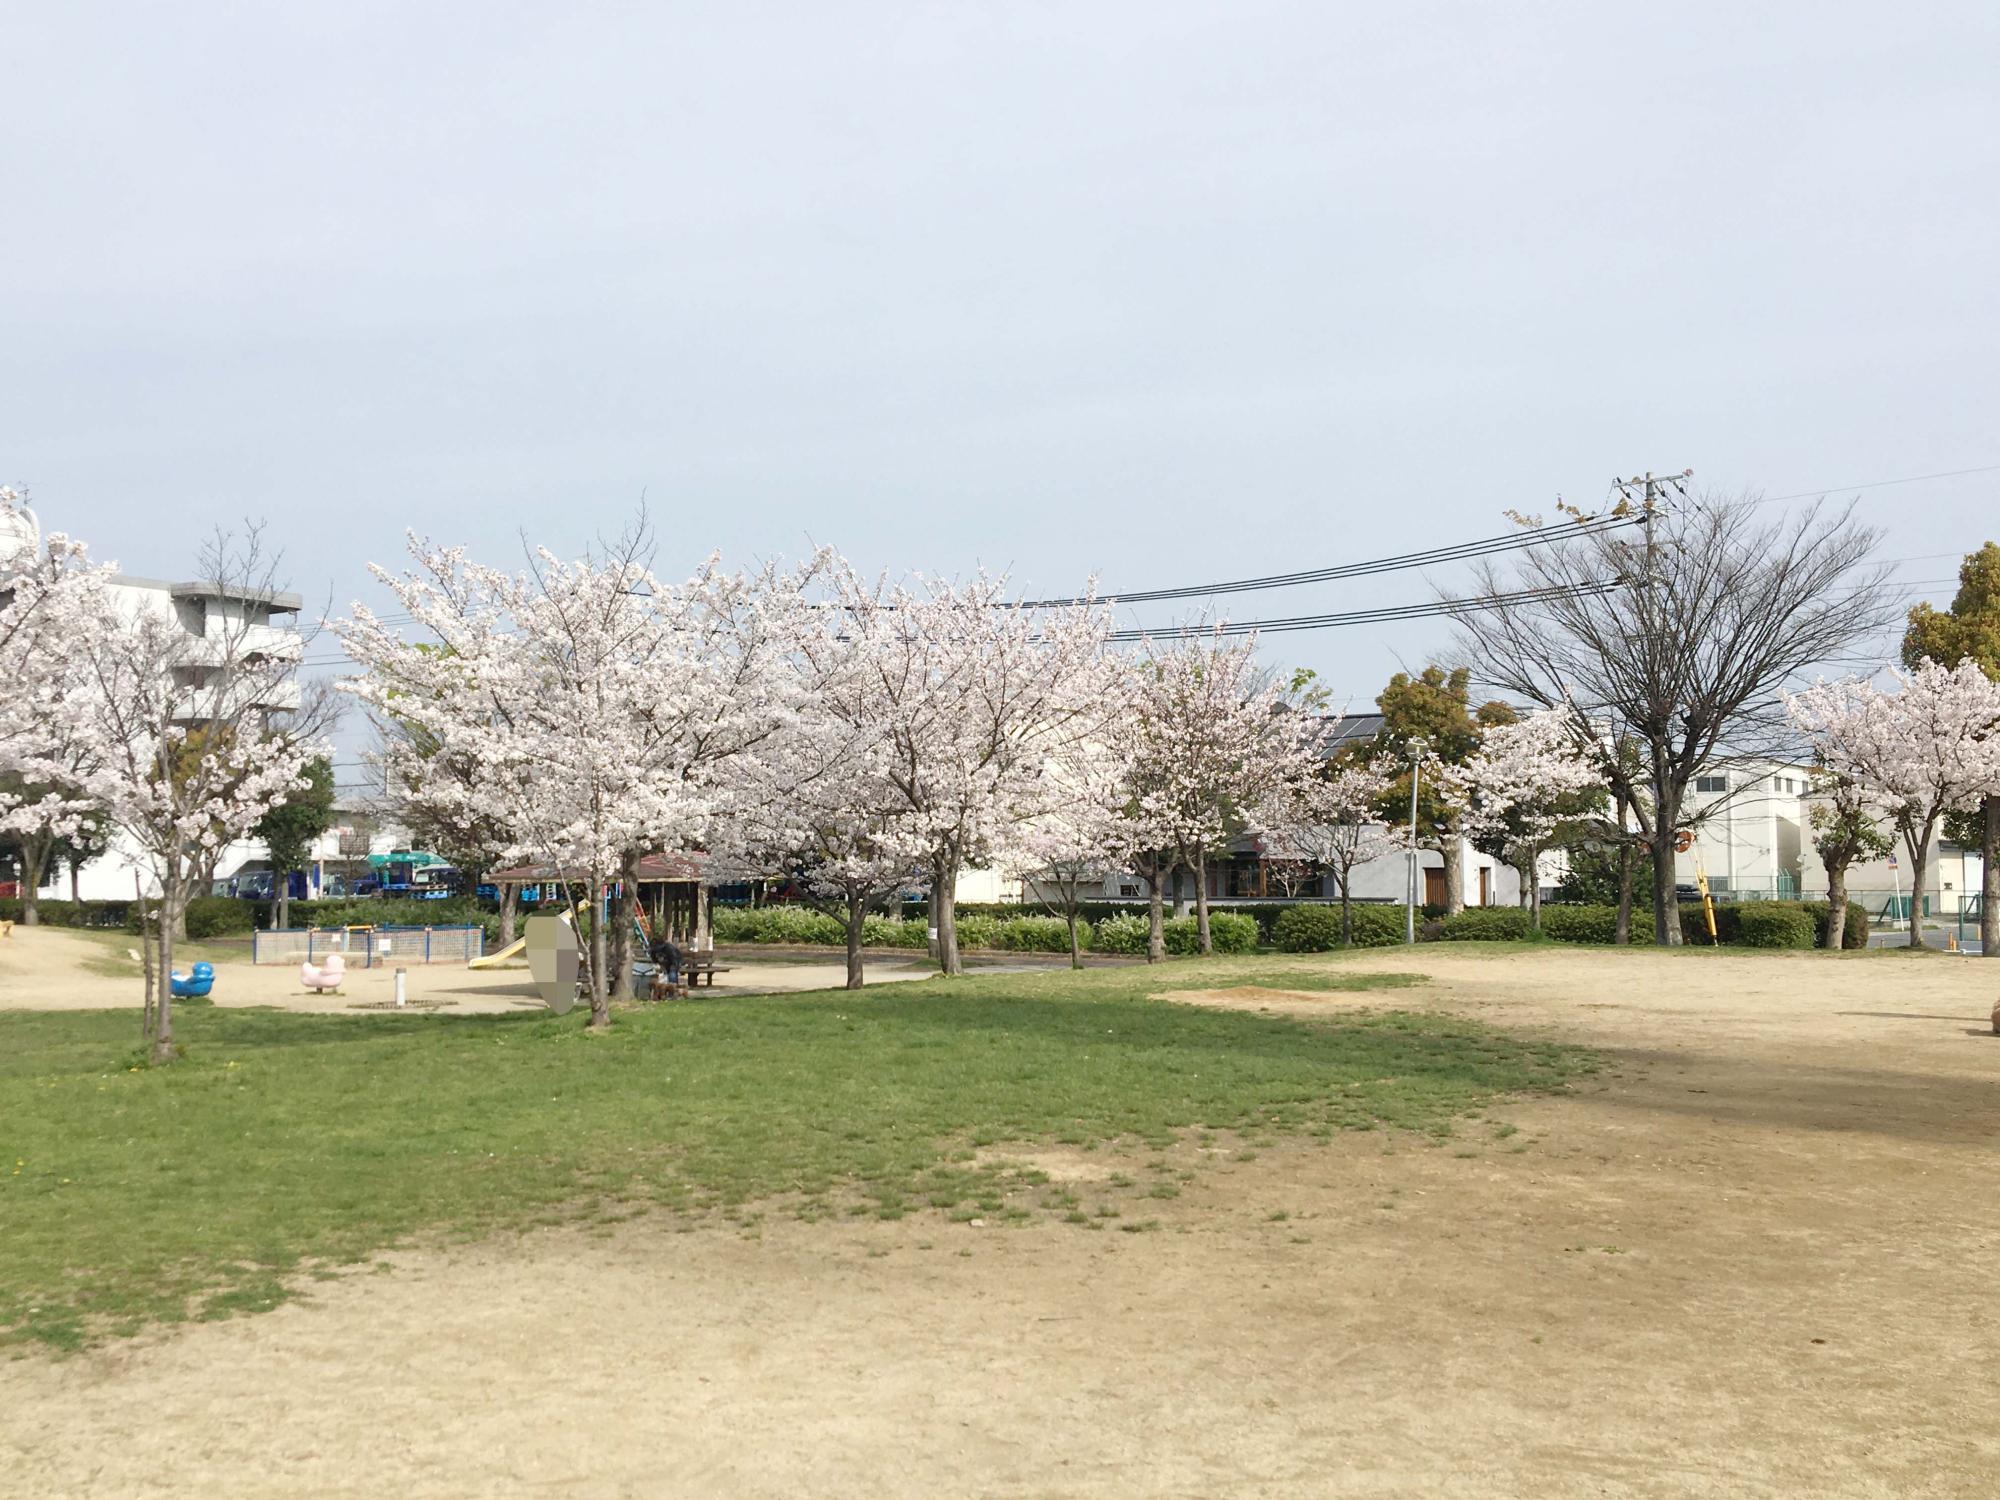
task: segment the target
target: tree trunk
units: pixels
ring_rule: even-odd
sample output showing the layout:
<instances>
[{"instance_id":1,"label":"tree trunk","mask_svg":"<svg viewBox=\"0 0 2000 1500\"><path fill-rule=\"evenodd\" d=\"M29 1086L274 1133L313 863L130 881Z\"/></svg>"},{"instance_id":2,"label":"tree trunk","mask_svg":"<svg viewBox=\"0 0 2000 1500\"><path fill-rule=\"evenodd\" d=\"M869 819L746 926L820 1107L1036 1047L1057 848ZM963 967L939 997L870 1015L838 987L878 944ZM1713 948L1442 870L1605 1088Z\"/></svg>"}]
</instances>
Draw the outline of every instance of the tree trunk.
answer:
<instances>
[{"instance_id":1,"label":"tree trunk","mask_svg":"<svg viewBox=\"0 0 2000 1500\"><path fill-rule=\"evenodd\" d=\"M1077 907L1077 902L1073 892L1066 906L1066 912L1072 968L1080 970L1082 966Z\"/></svg>"},{"instance_id":2,"label":"tree trunk","mask_svg":"<svg viewBox=\"0 0 2000 1500\"><path fill-rule=\"evenodd\" d=\"M134 871L135 903L138 914L142 971L144 986L144 1007L142 1013L142 1044L150 1041L155 1021L156 1001L155 972L155 933L149 929L149 921L144 894L139 875Z\"/></svg>"},{"instance_id":3,"label":"tree trunk","mask_svg":"<svg viewBox=\"0 0 2000 1500\"><path fill-rule=\"evenodd\" d=\"M518 914L519 887L511 882L501 886L499 914L499 945L504 948L516 941L516 929Z\"/></svg>"},{"instance_id":4,"label":"tree trunk","mask_svg":"<svg viewBox=\"0 0 2000 1500\"><path fill-rule=\"evenodd\" d=\"M1538 875L1538 858L1532 855L1525 862L1525 867L1521 872L1521 877L1526 883L1527 904L1530 916L1530 931L1539 932L1541 928L1542 898Z\"/></svg>"},{"instance_id":5,"label":"tree trunk","mask_svg":"<svg viewBox=\"0 0 2000 1500\"><path fill-rule=\"evenodd\" d=\"M1183 892L1185 870L1177 864L1171 874L1173 899L1176 919L1184 918L1190 915L1191 905L1190 899Z\"/></svg>"},{"instance_id":6,"label":"tree trunk","mask_svg":"<svg viewBox=\"0 0 2000 1500\"><path fill-rule=\"evenodd\" d=\"M2000 795L1989 795L1982 802L1982 882L1980 936L1982 957L2000 957Z\"/></svg>"},{"instance_id":7,"label":"tree trunk","mask_svg":"<svg viewBox=\"0 0 2000 1500\"><path fill-rule=\"evenodd\" d=\"M590 977L591 1017L588 1029L601 1031L610 1028L609 992L606 982L607 947L604 914L605 883L601 875L593 870L590 882L591 915L590 958Z\"/></svg>"},{"instance_id":8,"label":"tree trunk","mask_svg":"<svg viewBox=\"0 0 2000 1500\"><path fill-rule=\"evenodd\" d=\"M1455 834L1447 832L1439 840L1445 896L1445 912L1447 916L1456 915L1464 911L1463 847L1461 839Z\"/></svg>"},{"instance_id":9,"label":"tree trunk","mask_svg":"<svg viewBox=\"0 0 2000 1500\"><path fill-rule=\"evenodd\" d=\"M1843 946L1848 899L1846 885L1847 864L1843 861L1837 865L1827 862L1829 914L1825 948L1838 952Z\"/></svg>"},{"instance_id":10,"label":"tree trunk","mask_svg":"<svg viewBox=\"0 0 2000 1500\"><path fill-rule=\"evenodd\" d=\"M1195 890L1195 900L1197 931L1197 948L1200 955L1207 956L1212 954L1212 945L1206 874L1206 851L1198 848L1194 856L1192 873Z\"/></svg>"},{"instance_id":11,"label":"tree trunk","mask_svg":"<svg viewBox=\"0 0 2000 1500\"><path fill-rule=\"evenodd\" d=\"M39 926L39 890L44 877L53 839L48 837L31 839L23 838L19 845L21 856L21 874L22 926Z\"/></svg>"},{"instance_id":12,"label":"tree trunk","mask_svg":"<svg viewBox=\"0 0 2000 1500\"><path fill-rule=\"evenodd\" d=\"M614 904L614 914L609 942L611 971L610 992L615 999L626 1000L633 998L632 973L634 955L632 942L636 921L639 854L637 850L627 850L620 860L619 889Z\"/></svg>"},{"instance_id":13,"label":"tree trunk","mask_svg":"<svg viewBox=\"0 0 2000 1500\"><path fill-rule=\"evenodd\" d=\"M80 903L80 864L72 860L68 867L70 886L70 901L74 904Z\"/></svg>"},{"instance_id":14,"label":"tree trunk","mask_svg":"<svg viewBox=\"0 0 2000 1500\"><path fill-rule=\"evenodd\" d=\"M173 1060L171 980L174 944L178 932L184 932L186 898L181 874L173 868L171 859L163 879L163 905L158 926L156 987L152 1043L149 1056L152 1063L161 1064Z\"/></svg>"},{"instance_id":15,"label":"tree trunk","mask_svg":"<svg viewBox=\"0 0 2000 1500\"><path fill-rule=\"evenodd\" d=\"M1655 783L1655 810L1652 833L1653 896L1655 943L1659 946L1679 946L1683 940L1678 899L1676 894L1675 835L1678 819L1678 805L1664 779ZM1656 754L1664 753L1656 747Z\"/></svg>"},{"instance_id":16,"label":"tree trunk","mask_svg":"<svg viewBox=\"0 0 2000 1500\"><path fill-rule=\"evenodd\" d=\"M865 897L862 893L850 891L847 898L846 923L846 989L857 990L864 988L864 979L862 949L866 907Z\"/></svg>"},{"instance_id":17,"label":"tree trunk","mask_svg":"<svg viewBox=\"0 0 2000 1500\"><path fill-rule=\"evenodd\" d=\"M1339 879L1338 886L1341 909L1341 935L1343 947L1352 947L1352 912L1350 891L1351 877Z\"/></svg>"},{"instance_id":18,"label":"tree trunk","mask_svg":"<svg viewBox=\"0 0 2000 1500\"><path fill-rule=\"evenodd\" d=\"M963 972L958 947L955 920L955 887L957 870L955 860L938 867L933 880L931 920L937 931L938 959L942 974L956 976Z\"/></svg>"},{"instance_id":19,"label":"tree trunk","mask_svg":"<svg viewBox=\"0 0 2000 1500\"><path fill-rule=\"evenodd\" d=\"M1166 955L1164 935L1164 917L1162 883L1163 876L1157 875L1149 880L1149 924L1147 958L1148 963L1162 963Z\"/></svg>"},{"instance_id":20,"label":"tree trunk","mask_svg":"<svg viewBox=\"0 0 2000 1500\"><path fill-rule=\"evenodd\" d=\"M1629 842L1622 842L1619 848L1618 898L1614 942L1619 945L1630 945L1632 938L1632 913L1635 884L1634 851Z\"/></svg>"},{"instance_id":21,"label":"tree trunk","mask_svg":"<svg viewBox=\"0 0 2000 1500\"><path fill-rule=\"evenodd\" d=\"M707 887L697 880L694 896L694 920L693 945L696 952L705 953L712 952L714 947L711 923L711 903Z\"/></svg>"},{"instance_id":22,"label":"tree trunk","mask_svg":"<svg viewBox=\"0 0 2000 1500\"><path fill-rule=\"evenodd\" d=\"M1905 841L1911 860L1910 906L1910 948L1920 948L1929 946L1923 935L1922 914L1924 884L1927 873L1930 828L1917 831L1905 829Z\"/></svg>"}]
</instances>

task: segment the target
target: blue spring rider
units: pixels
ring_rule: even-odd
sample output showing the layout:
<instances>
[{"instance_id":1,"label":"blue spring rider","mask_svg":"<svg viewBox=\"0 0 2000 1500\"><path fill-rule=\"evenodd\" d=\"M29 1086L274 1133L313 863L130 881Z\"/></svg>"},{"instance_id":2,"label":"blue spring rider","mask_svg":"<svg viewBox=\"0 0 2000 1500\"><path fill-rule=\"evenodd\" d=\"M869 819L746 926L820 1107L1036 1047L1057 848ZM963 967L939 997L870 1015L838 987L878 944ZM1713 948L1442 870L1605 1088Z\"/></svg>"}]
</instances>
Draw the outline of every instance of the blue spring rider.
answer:
<instances>
[{"instance_id":1,"label":"blue spring rider","mask_svg":"<svg viewBox=\"0 0 2000 1500\"><path fill-rule=\"evenodd\" d=\"M173 998L204 998L210 995L214 981L214 970L212 964L205 962L197 962L189 974L173 973L170 977L170 991Z\"/></svg>"}]
</instances>

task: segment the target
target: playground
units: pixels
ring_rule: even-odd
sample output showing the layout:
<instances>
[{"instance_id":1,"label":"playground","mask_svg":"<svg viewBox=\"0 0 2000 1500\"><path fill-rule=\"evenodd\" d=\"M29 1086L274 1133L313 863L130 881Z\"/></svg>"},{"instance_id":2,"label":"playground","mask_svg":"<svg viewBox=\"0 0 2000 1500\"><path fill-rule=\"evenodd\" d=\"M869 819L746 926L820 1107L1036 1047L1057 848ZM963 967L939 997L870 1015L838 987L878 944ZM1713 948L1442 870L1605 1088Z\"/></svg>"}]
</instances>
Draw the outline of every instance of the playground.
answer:
<instances>
[{"instance_id":1,"label":"playground","mask_svg":"<svg viewBox=\"0 0 2000 1500\"><path fill-rule=\"evenodd\" d=\"M40 1108L108 1098L92 1089L175 1089L180 1108L342 1121L297 1158L277 1135L239 1146L199 1119L159 1234L197 1213L206 1234L287 1201L288 1175L307 1175L297 1211L352 1225L368 1213L466 1215L476 1234L400 1231L358 1259L328 1258L277 1306L241 1292L231 1315L0 1363L0 1465L22 1492L88 1495L553 1493L1602 1496L1989 1496L2000 1456L1988 1408L1999 1370L1985 1267L2000 1224L1989 1175L2000 1124L1988 971L1937 955L1536 950L1443 944L1281 964L1269 958L987 978L842 996L658 1007L594 1045L554 1020L301 1018L350 1029L340 1049L204 1037L199 1027L300 1024L191 1011L208 1069L122 1083L46 1061ZM1598 1062L1557 1089L1419 1100L1412 1057L1345 1065L1338 1050L1386 1012L1463 1032L1492 1088L1521 1044L1582 1043ZM888 1187L937 1130L970 1147L949 1171L986 1174L953 1209L800 1190L857 1171ZM548 1162L603 1186L603 1202L500 1211ZM1362 1098L1406 1125L1318 1130L1298 1102L1316 1092ZM622 1182L696 1171L723 1193L706 1211ZM354 1084L313 1083L349 1047L365 1048ZM447 1069L403 1056L426 1036L455 1051ZM83 1177L124 1170L111 1142L73 1170ZM412 1164L451 1147L465 1164L415 1179ZM1254 1097L1273 1101L1256 1125L1223 1125ZM1210 1084L1192 1125L1160 1129ZM407 1185L371 1211L388 1173ZM592 1130L607 1146L572 1161Z\"/></svg>"},{"instance_id":2,"label":"playground","mask_svg":"<svg viewBox=\"0 0 2000 1500\"><path fill-rule=\"evenodd\" d=\"M0 1010L134 1009L141 982L139 962L127 956L136 940L128 936L49 927L18 927L0 945ZM308 991L300 982L298 963L254 963L249 941L188 944L186 965L209 961L216 971L209 1002L225 1008L276 1007L295 1012L364 1012L393 1008L397 965L392 955L370 967L349 963L338 993ZM544 1010L523 958L510 958L499 964L475 968L462 963L403 964L406 1007L474 1016ZM845 967L838 961L786 961L754 958L730 961L729 972L715 976L713 990L716 995L778 993L825 988L841 984ZM869 983L927 978L933 967L913 957L870 964Z\"/></svg>"}]
</instances>

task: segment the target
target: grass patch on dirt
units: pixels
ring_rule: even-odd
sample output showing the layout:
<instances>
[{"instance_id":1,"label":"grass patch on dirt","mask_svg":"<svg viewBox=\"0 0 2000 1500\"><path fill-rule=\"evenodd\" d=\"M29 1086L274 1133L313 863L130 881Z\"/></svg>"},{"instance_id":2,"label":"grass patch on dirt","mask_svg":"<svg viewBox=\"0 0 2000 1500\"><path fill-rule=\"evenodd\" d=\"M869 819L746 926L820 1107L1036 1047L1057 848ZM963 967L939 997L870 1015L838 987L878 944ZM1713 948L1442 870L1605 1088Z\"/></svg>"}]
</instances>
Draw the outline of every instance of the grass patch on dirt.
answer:
<instances>
[{"instance_id":1,"label":"grass patch on dirt","mask_svg":"<svg viewBox=\"0 0 2000 1500\"><path fill-rule=\"evenodd\" d=\"M136 1067L136 1016L120 1012L0 1013L0 1342L74 1348L97 1334L130 1334L152 1321L224 1316L274 1306L302 1271L359 1260L421 1231L457 1237L653 1208L754 1217L760 1199L806 1214L991 1211L1008 1183L975 1152L996 1142L1169 1142L1185 1127L1287 1132L1387 1126L1438 1132L1500 1093L1553 1090L1592 1065L1588 1053L1441 1017L1386 1011L1307 1021L1146 1001L1160 983L1390 989L1410 979L1251 958L1136 968L997 975L785 997L721 998L620 1013L610 1035L586 1036L581 1017L322 1015L208 1008L179 1013L186 1058L162 1069Z\"/></svg>"},{"instance_id":2,"label":"grass patch on dirt","mask_svg":"<svg viewBox=\"0 0 2000 1500\"><path fill-rule=\"evenodd\" d=\"M97 930L62 929L89 941L102 951L83 960L82 965L87 972L106 977L140 980L143 974L142 961L131 956L140 946L138 934ZM174 969L184 972L194 963L204 961L216 964L232 961L242 962L250 958L251 946L247 939L206 942L187 941L175 943Z\"/></svg>"}]
</instances>

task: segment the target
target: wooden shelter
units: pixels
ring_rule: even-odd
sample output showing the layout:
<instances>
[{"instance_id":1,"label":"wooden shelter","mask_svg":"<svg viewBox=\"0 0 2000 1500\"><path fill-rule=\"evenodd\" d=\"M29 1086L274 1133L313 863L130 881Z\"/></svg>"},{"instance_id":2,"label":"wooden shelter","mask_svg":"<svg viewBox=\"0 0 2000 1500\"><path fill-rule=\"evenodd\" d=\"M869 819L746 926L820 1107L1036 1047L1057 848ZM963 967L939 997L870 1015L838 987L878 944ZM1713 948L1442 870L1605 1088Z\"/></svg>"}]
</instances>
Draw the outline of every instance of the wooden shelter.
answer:
<instances>
[{"instance_id":1,"label":"wooden shelter","mask_svg":"<svg viewBox=\"0 0 2000 1500\"><path fill-rule=\"evenodd\" d=\"M636 879L638 904L643 908L649 931L656 936L664 934L686 950L705 953L714 947L709 918L708 856L697 853L649 854L638 861ZM489 871L486 878L503 889L518 892L523 886L565 885L581 896L588 888L588 871L549 864L534 864Z\"/></svg>"}]
</instances>

